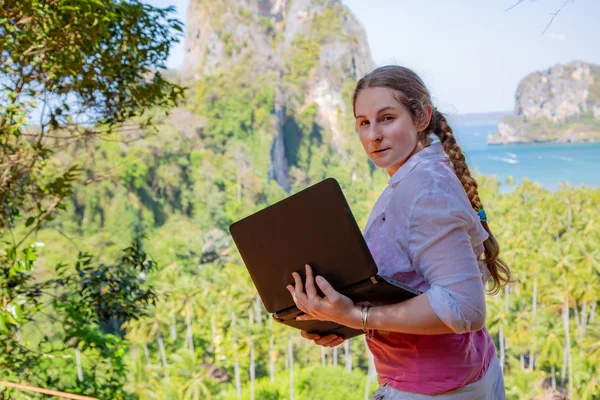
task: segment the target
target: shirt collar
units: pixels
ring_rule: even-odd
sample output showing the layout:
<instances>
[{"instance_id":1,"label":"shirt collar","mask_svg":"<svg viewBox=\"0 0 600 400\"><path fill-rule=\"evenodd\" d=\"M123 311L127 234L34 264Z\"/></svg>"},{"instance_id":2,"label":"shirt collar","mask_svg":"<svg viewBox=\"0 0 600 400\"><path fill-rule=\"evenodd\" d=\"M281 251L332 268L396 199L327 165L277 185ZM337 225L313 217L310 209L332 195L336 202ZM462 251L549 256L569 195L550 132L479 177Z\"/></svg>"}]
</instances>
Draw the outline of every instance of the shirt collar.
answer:
<instances>
[{"instance_id":1,"label":"shirt collar","mask_svg":"<svg viewBox=\"0 0 600 400\"><path fill-rule=\"evenodd\" d=\"M440 142L436 142L416 153L409 158L391 177L388 182L388 186L394 186L398 183L421 162L426 160L441 159L448 159L448 158Z\"/></svg>"}]
</instances>

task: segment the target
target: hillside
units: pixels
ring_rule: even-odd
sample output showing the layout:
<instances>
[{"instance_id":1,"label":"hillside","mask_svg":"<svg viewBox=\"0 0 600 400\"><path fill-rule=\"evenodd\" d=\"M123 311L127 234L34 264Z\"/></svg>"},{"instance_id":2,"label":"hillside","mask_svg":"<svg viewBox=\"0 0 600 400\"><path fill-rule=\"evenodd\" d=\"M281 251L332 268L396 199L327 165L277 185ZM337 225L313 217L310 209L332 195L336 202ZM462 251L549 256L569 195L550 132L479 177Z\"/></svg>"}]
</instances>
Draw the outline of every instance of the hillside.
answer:
<instances>
[{"instance_id":1,"label":"hillside","mask_svg":"<svg viewBox=\"0 0 600 400\"><path fill-rule=\"evenodd\" d=\"M347 161L356 146L355 141L349 141L348 136L353 134L349 101L356 80L371 70L373 63L364 30L350 11L337 0L293 0L209 1L191 0L188 12L186 45L185 78L189 85L196 90L201 106L194 111L210 118L202 137L213 136L210 117L221 117L220 110L235 97L241 103L261 96L265 101L254 110L265 122L259 129L246 126L248 135L262 135L261 142L248 157L261 173L275 179L287 193L293 188L305 185L312 180L304 175L313 157L319 158L313 149L322 148L325 154L334 154ZM224 133L229 138L241 138L240 133L233 130ZM268 154L268 163L257 160Z\"/></svg>"}]
</instances>

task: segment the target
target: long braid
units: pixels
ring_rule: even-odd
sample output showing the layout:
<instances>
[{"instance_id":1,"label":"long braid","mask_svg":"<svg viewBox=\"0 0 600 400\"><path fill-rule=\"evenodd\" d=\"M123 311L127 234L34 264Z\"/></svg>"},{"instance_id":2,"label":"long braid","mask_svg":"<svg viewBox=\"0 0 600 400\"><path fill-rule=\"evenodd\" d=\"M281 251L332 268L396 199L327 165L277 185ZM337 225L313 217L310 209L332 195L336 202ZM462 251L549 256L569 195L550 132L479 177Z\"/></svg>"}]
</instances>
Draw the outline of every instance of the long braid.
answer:
<instances>
[{"instance_id":1,"label":"long braid","mask_svg":"<svg viewBox=\"0 0 600 400\"><path fill-rule=\"evenodd\" d=\"M453 164L456 174L464 189L474 210L478 211L484 208L478 192L478 185L476 181L472 176L464 155L456 140L452 129L449 125L444 115L434 108L431 121L428 127L425 131L433 133L438 137L446 153ZM500 249L497 241L491 231L487 223L482 221L482 225L488 233L489 237L484 243L484 251L485 257L484 261L488 268L493 280L493 285L489 292L496 294L504 284L510 282L510 270L508 266L499 256Z\"/></svg>"},{"instance_id":2,"label":"long braid","mask_svg":"<svg viewBox=\"0 0 600 400\"><path fill-rule=\"evenodd\" d=\"M464 155L455 138L453 131L443 114L435 110L432 116L433 128L435 128L430 132L435 134L439 139L446 153L450 159L454 167L457 176L462 184L474 210L478 211L484 208L478 194L478 185L476 181L472 176Z\"/></svg>"}]
</instances>

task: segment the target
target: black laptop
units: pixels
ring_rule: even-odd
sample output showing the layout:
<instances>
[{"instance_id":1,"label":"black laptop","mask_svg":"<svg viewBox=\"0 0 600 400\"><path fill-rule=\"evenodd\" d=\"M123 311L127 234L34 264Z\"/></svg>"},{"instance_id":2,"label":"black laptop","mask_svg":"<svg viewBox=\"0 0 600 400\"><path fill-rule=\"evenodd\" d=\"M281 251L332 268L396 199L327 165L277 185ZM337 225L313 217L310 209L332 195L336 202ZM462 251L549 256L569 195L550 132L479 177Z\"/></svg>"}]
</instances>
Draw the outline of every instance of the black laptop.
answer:
<instances>
[{"instance_id":1,"label":"black laptop","mask_svg":"<svg viewBox=\"0 0 600 400\"><path fill-rule=\"evenodd\" d=\"M271 313L274 319L286 325L313 333L325 334L332 333L348 338L359 335L362 331L343 326L336 323L319 321L296 321L296 317L303 314L296 306L286 286L294 283L292 272L297 272L305 279L305 264L311 265L315 276L320 275L327 279L335 289L349 297L356 303L389 304L401 302L422 293L390 278L378 275L378 269L337 180L329 178L286 198L231 225L230 232L267 311Z\"/></svg>"}]
</instances>

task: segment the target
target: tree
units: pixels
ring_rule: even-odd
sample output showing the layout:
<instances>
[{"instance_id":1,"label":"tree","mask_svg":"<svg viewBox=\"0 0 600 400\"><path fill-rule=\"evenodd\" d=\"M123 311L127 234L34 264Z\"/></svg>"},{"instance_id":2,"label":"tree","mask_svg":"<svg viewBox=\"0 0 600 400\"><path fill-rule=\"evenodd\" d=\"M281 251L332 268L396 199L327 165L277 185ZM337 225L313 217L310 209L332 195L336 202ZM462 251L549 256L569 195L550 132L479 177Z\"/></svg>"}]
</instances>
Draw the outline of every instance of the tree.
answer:
<instances>
[{"instance_id":1,"label":"tree","mask_svg":"<svg viewBox=\"0 0 600 400\"><path fill-rule=\"evenodd\" d=\"M554 320L554 318L550 318L543 321L544 328L544 332L546 335L546 339L540 352L539 361L543 364L547 364L551 366L551 373L550 371L552 389L556 390L556 366L561 362L564 345L560 342L560 337L557 333L558 327L554 325L559 321Z\"/></svg>"},{"instance_id":2,"label":"tree","mask_svg":"<svg viewBox=\"0 0 600 400\"><path fill-rule=\"evenodd\" d=\"M0 75L3 90L0 94L0 103L4 105L0 111L0 166L2 179L0 183L0 227L3 231L12 229L21 221L30 229L12 245L19 246L56 211L61 209L64 198L71 194L70 188L77 168L71 165L64 166L61 171L53 171L46 162L51 154L77 140L84 140L101 133L108 134L127 119L144 116L139 122L143 126L150 124L152 115L149 111L154 107L171 108L183 94L182 88L165 80L159 71L168 55L171 44L178 40L174 32L182 30L180 23L168 16L174 9L159 9L135 1L62 0L51 3L32 0L14 1L4 1L0 16L1 52ZM34 128L25 126L35 117L40 126ZM47 178L46 173L61 172L54 178Z\"/></svg>"},{"instance_id":3,"label":"tree","mask_svg":"<svg viewBox=\"0 0 600 400\"><path fill-rule=\"evenodd\" d=\"M81 253L73 269L64 264L58 266L55 272L56 278L30 285L36 291L27 292L28 299L40 304L40 300L50 298L51 308L38 310L51 316L57 323L36 346L29 346L28 341L15 340L6 329L0 333L0 339L5 349L0 356L0 370L5 371L7 379L22 379L33 385L58 385L70 392L99 396L103 398L123 399L128 397L123 389L126 379L124 360L127 344L122 338L118 328L115 332L107 321L132 321L148 315L150 307L155 304L156 296L152 288L144 288L143 276L151 272L157 266L143 251L140 241L136 241L132 246L124 250L123 255L116 265L94 264L91 256ZM77 354L77 381L72 373L65 373L74 369L73 363L64 358L65 352ZM87 368L82 369L79 355L87 356Z\"/></svg>"},{"instance_id":4,"label":"tree","mask_svg":"<svg viewBox=\"0 0 600 400\"><path fill-rule=\"evenodd\" d=\"M0 354L20 360L15 364L8 364L12 370L19 368L21 380L34 375L33 368L41 374L44 370L40 352L23 347L21 333L23 325L40 317L48 286L34 281L33 276L38 245L30 245L31 236L53 219L59 211L65 209L65 201L71 196L80 168L74 164L61 165L51 161L54 154L69 147L86 142L95 137L107 138L118 129L132 137L152 126L156 108L167 110L183 97L183 88L164 79L160 71L169 54L170 46L179 40L180 22L172 18L173 7L160 9L132 0L55 0L50 2L33 0L4 0L0 9L0 160L0 238L3 247L0 251ZM54 308L44 312L57 319L73 317L65 303L53 302ZM121 340L118 336L108 337L98 332L98 339L115 350ZM93 326L93 321L73 319L73 330L85 330ZM65 277L64 293L70 293L83 282ZM109 315L116 310L89 306L88 312L103 310ZM122 260L114 269L124 268L128 261ZM103 382L109 386L120 387L118 382ZM66 384L57 378L56 384ZM52 385L52 379L42 379ZM132 277L120 276L127 281ZM105 270L107 276L114 272Z\"/></svg>"}]
</instances>

